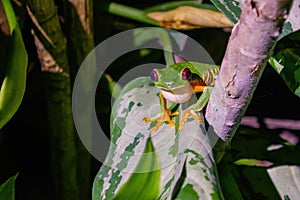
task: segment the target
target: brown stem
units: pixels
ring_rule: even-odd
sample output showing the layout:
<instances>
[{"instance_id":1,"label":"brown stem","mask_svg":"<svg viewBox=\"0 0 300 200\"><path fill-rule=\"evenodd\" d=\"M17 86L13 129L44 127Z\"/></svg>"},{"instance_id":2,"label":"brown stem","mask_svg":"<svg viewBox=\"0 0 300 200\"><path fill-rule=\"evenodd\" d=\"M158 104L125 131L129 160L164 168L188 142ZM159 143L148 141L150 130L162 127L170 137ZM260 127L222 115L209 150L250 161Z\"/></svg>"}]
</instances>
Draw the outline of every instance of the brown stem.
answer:
<instances>
[{"instance_id":1,"label":"brown stem","mask_svg":"<svg viewBox=\"0 0 300 200\"><path fill-rule=\"evenodd\" d=\"M216 133L228 146L236 131L253 95L262 73L271 54L277 38L279 36L283 23L287 17L292 1L290 0L246 0L244 6L239 22L233 29L221 67L220 73L218 77L207 108L206 117L212 131Z\"/></svg>"}]
</instances>

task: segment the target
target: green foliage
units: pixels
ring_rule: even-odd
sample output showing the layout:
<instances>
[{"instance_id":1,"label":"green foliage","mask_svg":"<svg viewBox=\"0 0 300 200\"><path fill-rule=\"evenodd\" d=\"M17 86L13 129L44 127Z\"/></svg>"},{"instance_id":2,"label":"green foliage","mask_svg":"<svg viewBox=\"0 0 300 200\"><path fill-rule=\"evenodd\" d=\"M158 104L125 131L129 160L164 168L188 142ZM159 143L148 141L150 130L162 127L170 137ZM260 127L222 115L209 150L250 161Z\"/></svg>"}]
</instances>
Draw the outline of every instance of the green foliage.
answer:
<instances>
[{"instance_id":1,"label":"green foliage","mask_svg":"<svg viewBox=\"0 0 300 200\"><path fill-rule=\"evenodd\" d=\"M13 11L9 1L3 1L4 8L7 15L10 28L12 35L10 40L10 44L8 56L6 61L4 65L5 67L5 72L4 79L2 83L0 94L0 129L8 122L18 109L23 97L25 90L26 79L27 69L27 53L23 41L21 31L17 23L16 18Z\"/></svg>"},{"instance_id":2,"label":"green foliage","mask_svg":"<svg viewBox=\"0 0 300 200\"><path fill-rule=\"evenodd\" d=\"M226 198L227 199L242 200L243 198L238 186L232 173L230 169L230 166L226 164L222 164L220 168L219 169L219 174L222 190Z\"/></svg>"},{"instance_id":3,"label":"green foliage","mask_svg":"<svg viewBox=\"0 0 300 200\"><path fill-rule=\"evenodd\" d=\"M14 200L15 198L15 191L14 186L15 188L15 182L18 175L17 173L16 175L10 178L4 183L0 186L0 199L3 200Z\"/></svg>"},{"instance_id":4,"label":"green foliage","mask_svg":"<svg viewBox=\"0 0 300 200\"><path fill-rule=\"evenodd\" d=\"M299 195L298 187L297 185L300 161L299 158L299 148L292 146L280 137L281 130L273 130L262 128L255 129L242 126L239 129L239 134L237 134L233 140L231 149L225 156L222 161L218 166L220 179L223 192L226 199L240 199L235 196L239 190L244 199L255 199L259 197L265 199L284 199L284 194L293 197Z\"/></svg>"},{"instance_id":5,"label":"green foliage","mask_svg":"<svg viewBox=\"0 0 300 200\"><path fill-rule=\"evenodd\" d=\"M160 181L161 171L159 165L159 160L156 152L152 143L151 138L148 138L145 150L142 155L136 167L135 171L141 172L139 173L133 173L125 184L121 186L119 192L115 195L114 199L119 199L121 200L131 198L129 199L136 200L142 199L147 200L155 199L158 197L160 188Z\"/></svg>"},{"instance_id":6,"label":"green foliage","mask_svg":"<svg viewBox=\"0 0 300 200\"><path fill-rule=\"evenodd\" d=\"M297 31L285 37L278 42L277 46L273 55L270 59L269 61L272 66L276 71L284 80L290 89L299 97L300 97L300 45L300 31Z\"/></svg>"}]
</instances>

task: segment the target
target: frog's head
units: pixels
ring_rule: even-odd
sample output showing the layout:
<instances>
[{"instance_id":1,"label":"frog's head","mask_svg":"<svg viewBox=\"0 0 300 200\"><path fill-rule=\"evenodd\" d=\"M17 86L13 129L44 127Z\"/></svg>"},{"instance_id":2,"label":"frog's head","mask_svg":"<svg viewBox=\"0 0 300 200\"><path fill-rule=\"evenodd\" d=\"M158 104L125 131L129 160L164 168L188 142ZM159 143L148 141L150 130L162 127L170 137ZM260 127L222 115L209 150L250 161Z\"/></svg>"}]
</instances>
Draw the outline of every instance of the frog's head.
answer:
<instances>
[{"instance_id":1,"label":"frog's head","mask_svg":"<svg viewBox=\"0 0 300 200\"><path fill-rule=\"evenodd\" d=\"M191 78L192 74L191 70L189 68L185 68L181 69L170 67L166 67L168 68L160 69L155 69L151 72L150 77L153 81L155 85L156 86L160 89L163 96L168 100L172 102L178 103L182 103L188 101L192 95L193 94L193 90L190 84L189 83L189 79Z\"/></svg>"}]
</instances>

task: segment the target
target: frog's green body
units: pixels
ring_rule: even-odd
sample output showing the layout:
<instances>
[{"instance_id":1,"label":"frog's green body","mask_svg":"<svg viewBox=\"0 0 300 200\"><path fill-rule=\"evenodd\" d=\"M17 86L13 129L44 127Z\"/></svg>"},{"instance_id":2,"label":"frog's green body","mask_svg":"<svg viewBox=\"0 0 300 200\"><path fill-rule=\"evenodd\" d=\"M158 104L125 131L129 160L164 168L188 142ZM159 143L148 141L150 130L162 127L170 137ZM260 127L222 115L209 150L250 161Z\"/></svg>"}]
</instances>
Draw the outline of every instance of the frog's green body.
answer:
<instances>
[{"instance_id":1,"label":"frog's green body","mask_svg":"<svg viewBox=\"0 0 300 200\"><path fill-rule=\"evenodd\" d=\"M153 119L147 118L142 119L144 122L148 122L157 121L156 126L152 130L152 132L156 132L160 125L165 121L169 122L172 127L175 123L170 120L170 116L176 115L180 114L178 112L174 113L170 113L172 112L166 108L166 100L175 103L183 103L189 100L194 92L202 92L202 94L194 106L189 109L183 114L181 122L179 126L180 131L183 127L184 123L187 119L191 115L199 121L204 121L195 113L201 111L208 102L212 87L214 85L215 79L218 74L219 70L219 66L200 63L194 62L181 62L168 66L163 69L154 69L151 74L151 78L154 82L155 86L157 86L161 91L160 95L163 112L159 117Z\"/></svg>"}]
</instances>

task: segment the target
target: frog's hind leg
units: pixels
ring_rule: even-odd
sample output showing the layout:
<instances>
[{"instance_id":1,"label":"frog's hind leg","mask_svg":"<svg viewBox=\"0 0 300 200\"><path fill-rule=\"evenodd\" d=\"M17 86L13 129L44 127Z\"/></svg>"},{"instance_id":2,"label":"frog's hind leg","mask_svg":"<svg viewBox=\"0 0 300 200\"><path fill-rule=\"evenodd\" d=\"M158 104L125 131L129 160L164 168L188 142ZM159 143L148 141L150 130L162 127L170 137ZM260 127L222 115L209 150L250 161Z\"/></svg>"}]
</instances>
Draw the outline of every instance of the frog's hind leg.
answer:
<instances>
[{"instance_id":1,"label":"frog's hind leg","mask_svg":"<svg viewBox=\"0 0 300 200\"><path fill-rule=\"evenodd\" d=\"M153 122L157 122L153 128L151 130L152 133L156 132L161 125L165 122L167 122L171 125L169 126L174 126L175 124L176 123L172 121L170 117L174 116L179 115L179 112L177 111L172 113L168 108L167 110L166 100L162 95L160 92L160 98L162 111L159 115L158 117L150 118L143 118L143 120L142 121L146 123Z\"/></svg>"}]
</instances>

